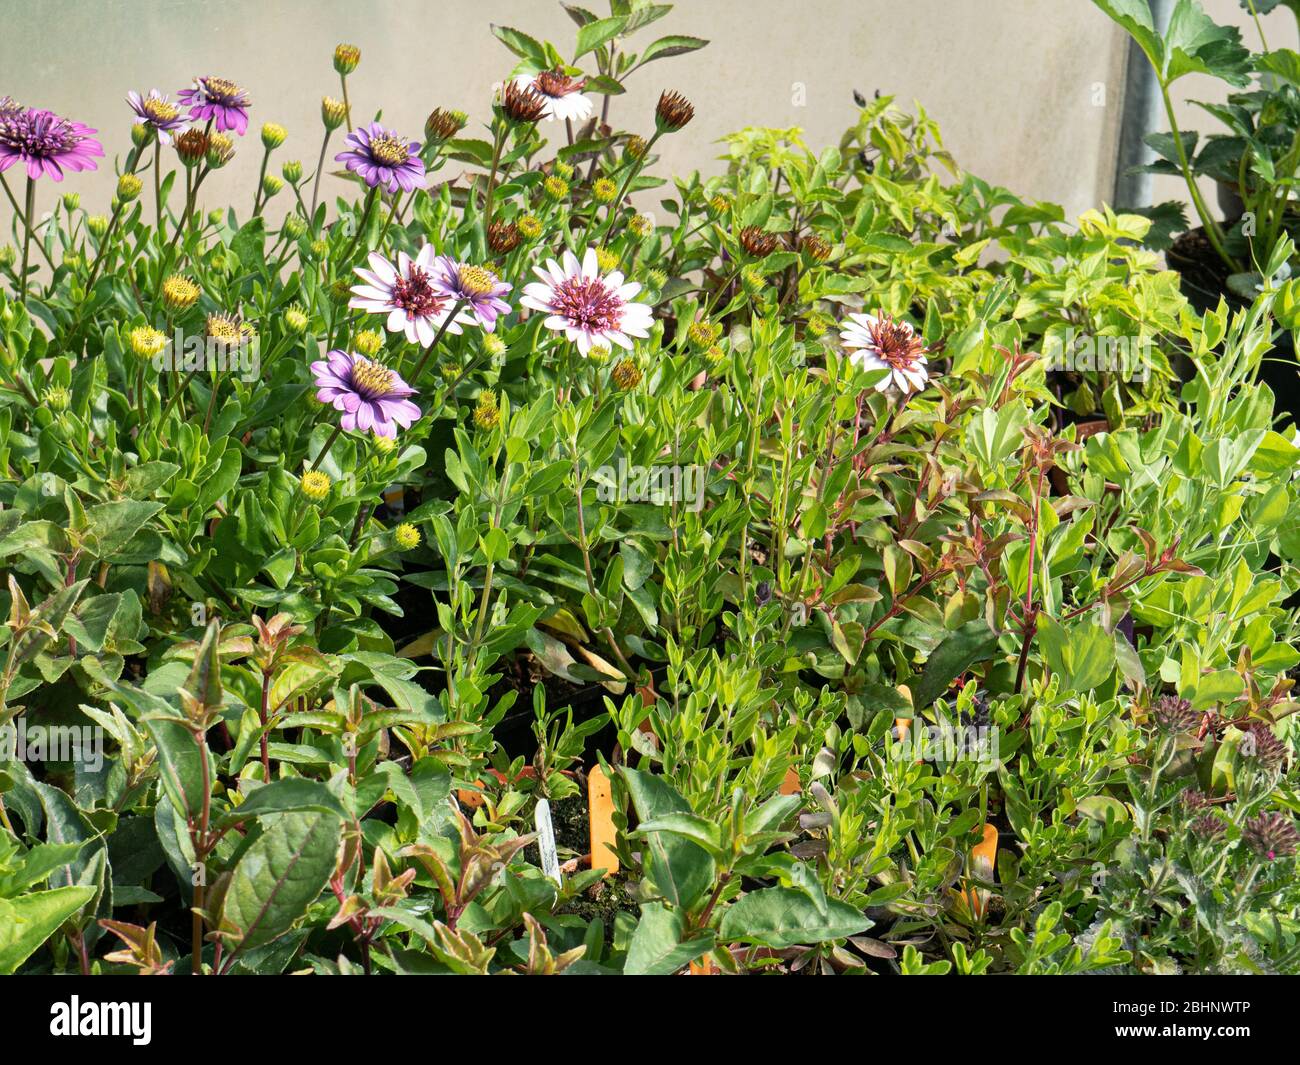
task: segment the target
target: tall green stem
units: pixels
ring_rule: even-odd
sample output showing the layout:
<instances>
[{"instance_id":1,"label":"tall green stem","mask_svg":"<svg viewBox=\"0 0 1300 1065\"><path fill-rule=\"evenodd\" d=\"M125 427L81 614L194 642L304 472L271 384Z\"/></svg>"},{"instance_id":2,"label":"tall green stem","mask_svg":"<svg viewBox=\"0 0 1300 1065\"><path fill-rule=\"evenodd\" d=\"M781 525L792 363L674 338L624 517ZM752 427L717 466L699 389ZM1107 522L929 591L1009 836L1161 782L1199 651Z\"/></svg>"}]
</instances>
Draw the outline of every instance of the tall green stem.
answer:
<instances>
[{"instance_id":1,"label":"tall green stem","mask_svg":"<svg viewBox=\"0 0 1300 1065\"><path fill-rule=\"evenodd\" d=\"M20 290L20 302L25 301L28 285L28 274L30 247L33 235L33 220L35 196L35 180L29 176L27 180L26 193L26 204L24 212L24 220L25 232L21 267Z\"/></svg>"}]
</instances>

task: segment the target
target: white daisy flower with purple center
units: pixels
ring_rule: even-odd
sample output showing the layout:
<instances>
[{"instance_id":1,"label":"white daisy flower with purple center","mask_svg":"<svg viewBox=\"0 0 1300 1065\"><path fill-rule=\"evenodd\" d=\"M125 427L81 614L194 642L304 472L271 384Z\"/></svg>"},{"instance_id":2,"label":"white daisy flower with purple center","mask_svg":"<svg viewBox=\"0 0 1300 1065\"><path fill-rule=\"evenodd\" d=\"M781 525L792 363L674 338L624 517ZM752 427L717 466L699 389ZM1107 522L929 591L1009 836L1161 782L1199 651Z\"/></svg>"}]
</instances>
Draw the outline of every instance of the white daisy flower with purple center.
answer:
<instances>
[{"instance_id":1,"label":"white daisy flower with purple center","mask_svg":"<svg viewBox=\"0 0 1300 1065\"><path fill-rule=\"evenodd\" d=\"M928 381L926 346L909 323L897 320L882 312L878 315L853 313L848 316L840 335L843 347L849 352L850 362L867 371L883 369L890 372L873 387L880 392L895 390L905 394L922 390Z\"/></svg>"},{"instance_id":2,"label":"white daisy flower with purple center","mask_svg":"<svg viewBox=\"0 0 1300 1065\"><path fill-rule=\"evenodd\" d=\"M581 92L585 84L585 78L573 78L557 70L551 70L532 75L522 75L515 78L515 84L522 90L530 89L544 100L543 117L548 120L568 120L581 123L592 115L594 108L592 101Z\"/></svg>"},{"instance_id":3,"label":"white daisy flower with purple center","mask_svg":"<svg viewBox=\"0 0 1300 1065\"><path fill-rule=\"evenodd\" d=\"M404 252L399 252L396 263L390 262L377 252L371 253L368 259L369 268L359 267L354 270L363 283L350 288L353 295L348 307L387 315L386 328L391 332L403 332L410 342L428 348L442 331L460 334L464 325L472 325L475 321L462 309L454 313L457 300L435 285L436 252L432 246L426 244L413 259Z\"/></svg>"},{"instance_id":4,"label":"white daisy flower with purple center","mask_svg":"<svg viewBox=\"0 0 1300 1065\"><path fill-rule=\"evenodd\" d=\"M585 356L596 345L615 346L631 350L634 337L647 338L652 322L652 311L648 305L629 301L642 289L639 283L625 281L623 274L617 270L601 277L595 249L588 247L581 262L570 250L563 253L563 265L552 258L544 267L533 268L540 281L526 284L520 305L548 314L544 324L547 328L564 333Z\"/></svg>"}]
</instances>

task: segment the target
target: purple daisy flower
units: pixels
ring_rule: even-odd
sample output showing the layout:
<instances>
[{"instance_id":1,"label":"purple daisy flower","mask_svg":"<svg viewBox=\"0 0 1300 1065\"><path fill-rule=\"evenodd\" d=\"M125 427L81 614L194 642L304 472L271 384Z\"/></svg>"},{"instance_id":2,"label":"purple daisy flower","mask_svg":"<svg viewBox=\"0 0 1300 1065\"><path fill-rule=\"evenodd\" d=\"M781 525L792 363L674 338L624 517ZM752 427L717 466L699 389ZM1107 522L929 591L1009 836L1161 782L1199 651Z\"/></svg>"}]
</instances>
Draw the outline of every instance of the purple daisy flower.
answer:
<instances>
[{"instance_id":1,"label":"purple daisy flower","mask_svg":"<svg viewBox=\"0 0 1300 1065\"><path fill-rule=\"evenodd\" d=\"M99 141L90 136L97 130L63 118L48 110L24 109L0 114L0 173L17 162L25 164L28 177L34 180L43 173L60 182L66 170L77 171L97 169L93 157L105 155Z\"/></svg>"},{"instance_id":2,"label":"purple daisy flower","mask_svg":"<svg viewBox=\"0 0 1300 1065\"><path fill-rule=\"evenodd\" d=\"M457 262L449 257L441 255L436 261L432 282L434 291L454 301L462 302L474 316L483 330L490 333L494 330L498 315L510 313L510 304L501 298L512 289L512 285L502 281L493 273L484 267Z\"/></svg>"},{"instance_id":3,"label":"purple daisy flower","mask_svg":"<svg viewBox=\"0 0 1300 1065\"><path fill-rule=\"evenodd\" d=\"M148 126L155 132L161 144L169 146L172 142L171 132L185 125L186 119L181 115L179 107L169 101L166 95L162 94L155 87L146 97L135 91L128 92L127 101L137 116L135 124Z\"/></svg>"},{"instance_id":4,"label":"purple daisy flower","mask_svg":"<svg viewBox=\"0 0 1300 1065\"><path fill-rule=\"evenodd\" d=\"M180 102L190 108L189 115L193 120L214 122L216 130L220 132L233 131L241 136L246 133L248 125L248 111L251 101L246 91L233 82L226 79L214 77L200 77L195 79L193 87L181 91L178 95Z\"/></svg>"},{"instance_id":5,"label":"purple daisy flower","mask_svg":"<svg viewBox=\"0 0 1300 1065\"><path fill-rule=\"evenodd\" d=\"M316 398L344 413L339 425L345 430L372 431L376 437L396 438L397 427L407 428L421 417L421 410L408 398L417 394L395 371L363 356L336 349L329 352L326 360L311 363L317 391Z\"/></svg>"},{"instance_id":6,"label":"purple daisy flower","mask_svg":"<svg viewBox=\"0 0 1300 1065\"><path fill-rule=\"evenodd\" d=\"M347 169L356 173L372 188L381 185L391 194L401 189L408 192L417 187L426 187L428 181L418 142L409 141L375 122L368 127L359 127L345 137L345 141L351 148L336 155L335 161L345 163Z\"/></svg>"}]
</instances>

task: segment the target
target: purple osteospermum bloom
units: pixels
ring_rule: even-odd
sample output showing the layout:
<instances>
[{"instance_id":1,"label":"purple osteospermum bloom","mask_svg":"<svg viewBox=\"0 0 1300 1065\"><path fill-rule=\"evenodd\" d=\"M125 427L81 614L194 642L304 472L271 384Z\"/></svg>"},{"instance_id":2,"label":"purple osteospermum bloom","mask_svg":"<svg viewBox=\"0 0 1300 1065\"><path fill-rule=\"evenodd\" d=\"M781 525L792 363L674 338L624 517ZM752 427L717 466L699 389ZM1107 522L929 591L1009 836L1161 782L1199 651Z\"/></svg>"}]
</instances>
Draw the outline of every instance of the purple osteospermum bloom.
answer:
<instances>
[{"instance_id":1,"label":"purple osteospermum bloom","mask_svg":"<svg viewBox=\"0 0 1300 1065\"><path fill-rule=\"evenodd\" d=\"M485 332L493 332L498 314L509 314L510 304L501 298L513 288L486 268L469 264L459 263L447 256L441 256L436 261L433 282L434 290L456 302L461 302L469 309Z\"/></svg>"},{"instance_id":2,"label":"purple osteospermum bloom","mask_svg":"<svg viewBox=\"0 0 1300 1065\"><path fill-rule=\"evenodd\" d=\"M168 101L167 97L154 88L146 97L135 91L128 92L127 101L137 116L135 125L146 125L155 131L161 144L169 146L172 142L171 132L183 126L186 120L181 114L178 106Z\"/></svg>"},{"instance_id":3,"label":"purple osteospermum bloom","mask_svg":"<svg viewBox=\"0 0 1300 1065\"><path fill-rule=\"evenodd\" d=\"M352 296L349 307L387 315L386 327L391 332L404 332L410 342L429 347L445 323L448 332L461 334L463 325L474 324L462 309L449 324L455 300L437 287L434 280L435 252L432 246L425 244L414 259L400 251L395 265L376 252L369 255L369 269L359 267L354 270L364 283L351 287Z\"/></svg>"},{"instance_id":4,"label":"purple osteospermum bloom","mask_svg":"<svg viewBox=\"0 0 1300 1065\"><path fill-rule=\"evenodd\" d=\"M603 344L632 349L632 337L648 337L652 317L650 306L628 302L641 288L640 283L625 283L623 274L617 270L601 278L595 250L588 248L580 265L573 252L565 250L563 257L563 267L552 258L545 268L533 267L541 281L526 285L520 303L524 306L549 314L544 323L547 328L564 333L585 356L594 345Z\"/></svg>"},{"instance_id":5,"label":"purple osteospermum bloom","mask_svg":"<svg viewBox=\"0 0 1300 1065\"><path fill-rule=\"evenodd\" d=\"M417 187L427 187L427 179L424 164L420 157L420 145L386 129L376 122L367 127L359 127L345 137L345 142L351 147L335 156L336 161L345 163L348 170L358 173L371 189L382 184L390 194L401 189L408 192Z\"/></svg>"},{"instance_id":6,"label":"purple osteospermum bloom","mask_svg":"<svg viewBox=\"0 0 1300 1065\"><path fill-rule=\"evenodd\" d=\"M11 97L6 96L0 99L0 122L15 117L26 109Z\"/></svg>"},{"instance_id":7,"label":"purple osteospermum bloom","mask_svg":"<svg viewBox=\"0 0 1300 1065\"><path fill-rule=\"evenodd\" d=\"M421 410L409 399L417 393L393 370L367 358L336 349L329 352L325 361L312 362L311 367L317 389L316 398L343 412L340 424L343 429L369 431L378 437L395 438L398 427L407 428L421 417Z\"/></svg>"},{"instance_id":8,"label":"purple osteospermum bloom","mask_svg":"<svg viewBox=\"0 0 1300 1065\"><path fill-rule=\"evenodd\" d=\"M34 179L43 173L60 182L66 170L79 171L97 168L93 157L104 155L102 144L91 136L97 130L60 117L48 110L24 109L0 114L0 173L19 161L25 164L28 177Z\"/></svg>"},{"instance_id":9,"label":"purple osteospermum bloom","mask_svg":"<svg viewBox=\"0 0 1300 1065\"><path fill-rule=\"evenodd\" d=\"M241 136L246 133L248 125L248 111L251 101L246 91L227 79L212 77L200 77L195 79L193 87L181 91L178 96L181 103L189 106L190 118L199 121L213 121L218 132L233 131Z\"/></svg>"}]
</instances>

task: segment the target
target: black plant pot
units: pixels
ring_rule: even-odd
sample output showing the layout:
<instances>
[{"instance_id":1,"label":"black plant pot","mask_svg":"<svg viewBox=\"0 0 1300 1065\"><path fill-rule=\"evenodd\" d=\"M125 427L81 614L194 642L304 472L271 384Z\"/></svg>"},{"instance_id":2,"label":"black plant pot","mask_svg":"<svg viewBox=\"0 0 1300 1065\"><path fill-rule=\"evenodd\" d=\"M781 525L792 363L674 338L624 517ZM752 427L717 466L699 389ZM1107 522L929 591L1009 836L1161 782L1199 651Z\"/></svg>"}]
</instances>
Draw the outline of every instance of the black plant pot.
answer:
<instances>
[{"instance_id":1,"label":"black plant pot","mask_svg":"<svg viewBox=\"0 0 1300 1065\"><path fill-rule=\"evenodd\" d=\"M1202 227L1181 234L1166 254L1167 266L1179 274L1181 292L1200 314L1214 309L1222 298L1233 311L1247 308L1248 302L1228 288L1229 270L1215 251ZM1292 336L1289 331L1281 330L1275 339L1273 349L1265 355L1260 365L1259 380L1267 384L1275 396L1277 414L1289 414L1292 420L1300 421L1300 369ZM1192 369L1190 365L1179 368L1185 380L1190 380Z\"/></svg>"}]
</instances>

